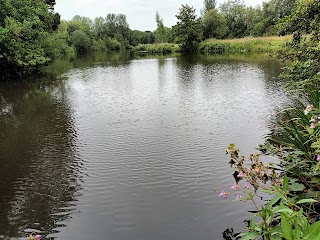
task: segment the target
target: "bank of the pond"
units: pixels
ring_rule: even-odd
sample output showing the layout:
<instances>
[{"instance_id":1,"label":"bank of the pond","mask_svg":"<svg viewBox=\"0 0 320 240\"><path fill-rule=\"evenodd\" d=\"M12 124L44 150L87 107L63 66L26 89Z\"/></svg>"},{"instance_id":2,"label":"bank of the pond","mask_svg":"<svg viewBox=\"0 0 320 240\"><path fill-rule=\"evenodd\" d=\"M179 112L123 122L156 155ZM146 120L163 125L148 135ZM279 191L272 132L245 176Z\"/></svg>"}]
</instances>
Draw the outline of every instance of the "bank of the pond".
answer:
<instances>
[{"instance_id":1,"label":"bank of the pond","mask_svg":"<svg viewBox=\"0 0 320 240\"><path fill-rule=\"evenodd\" d=\"M180 52L180 47L178 44L170 43L160 43L156 44L140 44L134 47L133 46L133 51L139 53L153 54L164 53Z\"/></svg>"},{"instance_id":2,"label":"bank of the pond","mask_svg":"<svg viewBox=\"0 0 320 240\"><path fill-rule=\"evenodd\" d=\"M199 44L198 51L202 53L217 54L230 54L253 53L271 53L281 48L287 41L291 40L292 36L288 34L288 36L278 36L262 37L250 38L228 39L224 40L210 39L204 41Z\"/></svg>"},{"instance_id":3,"label":"bank of the pond","mask_svg":"<svg viewBox=\"0 0 320 240\"><path fill-rule=\"evenodd\" d=\"M220 40L214 39L208 39L200 43L198 47L198 52L202 53L215 54L240 54L255 53L259 54L268 53L272 53L278 50L288 41L292 39L291 34L286 36L280 36L258 37L249 38L227 39ZM159 43L155 44L140 44L132 48L135 53L154 54L180 52L181 50L179 44L169 43Z\"/></svg>"}]
</instances>

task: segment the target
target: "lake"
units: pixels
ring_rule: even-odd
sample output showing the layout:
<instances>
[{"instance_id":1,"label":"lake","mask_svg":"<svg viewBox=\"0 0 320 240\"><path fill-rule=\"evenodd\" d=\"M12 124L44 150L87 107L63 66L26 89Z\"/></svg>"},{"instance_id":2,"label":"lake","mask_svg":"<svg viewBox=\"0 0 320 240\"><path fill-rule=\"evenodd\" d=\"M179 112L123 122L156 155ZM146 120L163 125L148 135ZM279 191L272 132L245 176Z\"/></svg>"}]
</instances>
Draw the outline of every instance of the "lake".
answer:
<instances>
[{"instance_id":1,"label":"lake","mask_svg":"<svg viewBox=\"0 0 320 240\"><path fill-rule=\"evenodd\" d=\"M239 233L246 225L245 220L251 216L247 211L252 210L250 203L234 201L236 194L225 200L218 197L220 190L230 188L233 182L232 173L225 150L230 143L236 144L245 156L257 152L256 148L263 142L274 126L276 113L289 102L284 90L285 82L278 79L281 64L276 60L261 56L213 56L195 55L137 56L130 53L99 53L61 60L46 68L45 74L20 81L0 82L0 239L23 238L27 232L34 231L45 235L47 239L69 240L90 239L133 240L151 239L194 240L223 239L223 232L229 228Z\"/></svg>"}]
</instances>

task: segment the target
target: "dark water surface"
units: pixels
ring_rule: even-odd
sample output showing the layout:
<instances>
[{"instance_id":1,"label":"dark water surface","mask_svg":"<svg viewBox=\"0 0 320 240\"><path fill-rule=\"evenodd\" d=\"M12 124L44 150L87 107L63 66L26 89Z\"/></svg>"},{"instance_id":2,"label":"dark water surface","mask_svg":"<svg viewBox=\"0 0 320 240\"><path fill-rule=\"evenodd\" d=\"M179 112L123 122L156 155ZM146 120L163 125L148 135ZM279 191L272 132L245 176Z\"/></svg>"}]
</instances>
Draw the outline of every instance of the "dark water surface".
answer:
<instances>
[{"instance_id":1,"label":"dark water surface","mask_svg":"<svg viewBox=\"0 0 320 240\"><path fill-rule=\"evenodd\" d=\"M38 231L50 238L65 240L93 239L134 240L150 239L155 240L203 240L222 239L222 231L232 226L237 232L246 226L244 221L249 215L251 204L221 199L213 189L230 188L233 182L225 150L229 143L234 143L241 148L244 155L251 153L272 129L276 111L288 101L283 90L285 83L277 79L280 69L278 61L263 58L187 56L173 56L157 58L134 57L129 54L107 54L102 53L58 62L47 68L48 73L38 79L21 82L11 81L0 84L0 239L23 237L27 231Z\"/></svg>"}]
</instances>

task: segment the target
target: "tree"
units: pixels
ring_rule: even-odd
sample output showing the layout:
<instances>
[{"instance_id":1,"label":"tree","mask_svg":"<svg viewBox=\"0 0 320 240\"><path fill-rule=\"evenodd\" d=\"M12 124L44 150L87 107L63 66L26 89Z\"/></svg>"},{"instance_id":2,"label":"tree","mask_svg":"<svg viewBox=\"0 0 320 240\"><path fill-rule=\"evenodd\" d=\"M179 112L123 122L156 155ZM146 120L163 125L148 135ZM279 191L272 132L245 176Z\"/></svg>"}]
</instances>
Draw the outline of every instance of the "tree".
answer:
<instances>
[{"instance_id":1,"label":"tree","mask_svg":"<svg viewBox=\"0 0 320 240\"><path fill-rule=\"evenodd\" d=\"M156 16L155 18L157 25L157 29L155 31L156 42L158 43L162 43L166 41L165 30L164 23L163 25L163 20L160 16L158 12L156 12Z\"/></svg>"},{"instance_id":2,"label":"tree","mask_svg":"<svg viewBox=\"0 0 320 240\"><path fill-rule=\"evenodd\" d=\"M201 11L201 15L203 16L212 9L215 9L216 7L216 0L204 0L203 4L204 6L202 10Z\"/></svg>"},{"instance_id":3,"label":"tree","mask_svg":"<svg viewBox=\"0 0 320 240\"><path fill-rule=\"evenodd\" d=\"M126 15L122 14L109 13L106 18L105 21L105 28L108 36L112 38L117 38L118 41L122 41L126 39L128 40L130 36L130 29L126 19Z\"/></svg>"},{"instance_id":4,"label":"tree","mask_svg":"<svg viewBox=\"0 0 320 240\"><path fill-rule=\"evenodd\" d=\"M188 6L186 3L186 5L182 5L176 18L178 19L177 23L174 27L174 30L178 39L178 41L181 45L181 50L187 52L194 51L197 47L200 42L202 37L201 24L199 20L200 19L196 19L195 10L192 6Z\"/></svg>"},{"instance_id":5,"label":"tree","mask_svg":"<svg viewBox=\"0 0 320 240\"><path fill-rule=\"evenodd\" d=\"M222 14L225 18L227 23L228 29L228 35L231 37L242 37L246 35L247 33L247 27L245 13L245 5L238 0L229 0L220 5L221 12Z\"/></svg>"},{"instance_id":6,"label":"tree","mask_svg":"<svg viewBox=\"0 0 320 240\"><path fill-rule=\"evenodd\" d=\"M286 44L285 48L281 51L279 53L280 58L288 62L282 75L282 77L295 81L306 81L305 82L314 81L318 86L319 82L320 62L320 48L319 44L320 40L320 2L317 0L303 0L305 1L300 1L290 15L282 19L281 20L278 26L280 32L293 34L293 38L292 42ZM305 33L309 33L309 36L304 36Z\"/></svg>"},{"instance_id":7,"label":"tree","mask_svg":"<svg viewBox=\"0 0 320 240\"><path fill-rule=\"evenodd\" d=\"M48 5L44 0L17 0L13 1L7 0L2 0L0 3L0 68L3 72L4 69L18 71L29 69L32 67L42 66L48 64L52 59L48 56L50 49L45 48L45 43L50 33L57 28L57 23L58 15L54 14L52 10L54 1L50 1L52 5Z\"/></svg>"},{"instance_id":8,"label":"tree","mask_svg":"<svg viewBox=\"0 0 320 240\"><path fill-rule=\"evenodd\" d=\"M205 39L210 38L223 38L225 35L227 31L226 21L223 15L219 13L216 9L210 9L203 17L203 21L202 19L203 27L203 35Z\"/></svg>"},{"instance_id":9,"label":"tree","mask_svg":"<svg viewBox=\"0 0 320 240\"><path fill-rule=\"evenodd\" d=\"M92 38L91 40L87 33L81 30L77 30L73 32L72 31L71 37L71 41L75 48L76 48L77 52L87 52L90 50L92 42Z\"/></svg>"},{"instance_id":10,"label":"tree","mask_svg":"<svg viewBox=\"0 0 320 240\"><path fill-rule=\"evenodd\" d=\"M309 33L313 31L314 29L313 28L319 25L320 2L316 0L302 0L297 3L297 4L290 15L283 18L279 20L277 28L279 29L279 33L282 34L292 33L295 31L297 31L305 33Z\"/></svg>"},{"instance_id":11,"label":"tree","mask_svg":"<svg viewBox=\"0 0 320 240\"><path fill-rule=\"evenodd\" d=\"M107 34L106 35L105 19L102 17L96 17L93 22L92 30L93 30L94 35L96 39L101 39L105 38Z\"/></svg>"}]
</instances>

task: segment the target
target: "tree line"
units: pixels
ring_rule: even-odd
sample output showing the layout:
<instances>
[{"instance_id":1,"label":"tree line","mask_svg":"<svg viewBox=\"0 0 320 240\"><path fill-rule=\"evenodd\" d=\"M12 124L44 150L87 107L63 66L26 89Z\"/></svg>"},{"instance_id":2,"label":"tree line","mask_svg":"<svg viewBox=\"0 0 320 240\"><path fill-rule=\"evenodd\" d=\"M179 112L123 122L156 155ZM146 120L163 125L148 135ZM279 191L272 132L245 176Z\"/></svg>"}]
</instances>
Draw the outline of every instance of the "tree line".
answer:
<instances>
[{"instance_id":1,"label":"tree line","mask_svg":"<svg viewBox=\"0 0 320 240\"><path fill-rule=\"evenodd\" d=\"M117 50L142 44L165 43L179 43L182 51L195 51L199 42L209 38L215 38L219 39L282 34L290 33L293 26L279 30L279 25L284 26L285 18L292 14L299 0L270 0L259 6L253 7L244 5L240 0L227 0L218 7L215 0L204 0L200 16L196 16L194 8L186 4L181 6L176 16L177 24L171 27L166 27L159 13L155 13L156 30L150 31L131 30L124 14L109 13L104 17L99 17L92 19L81 16L74 16L70 21L60 20L60 15L54 12L55 0L2 0L0 4L0 69L12 69L16 71L33 69L46 65L59 56L76 52L86 52L104 50Z\"/></svg>"}]
</instances>

